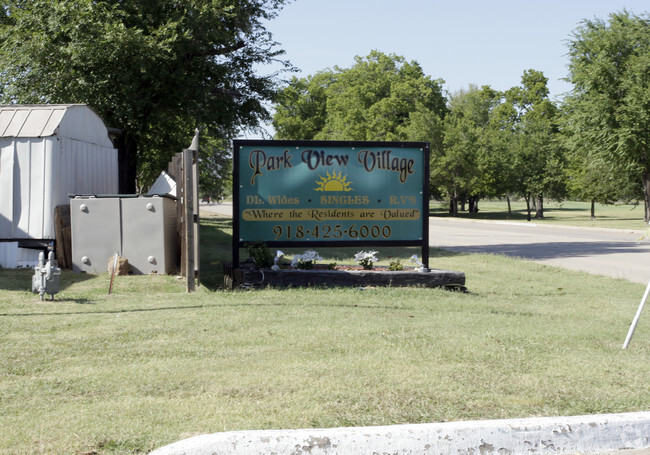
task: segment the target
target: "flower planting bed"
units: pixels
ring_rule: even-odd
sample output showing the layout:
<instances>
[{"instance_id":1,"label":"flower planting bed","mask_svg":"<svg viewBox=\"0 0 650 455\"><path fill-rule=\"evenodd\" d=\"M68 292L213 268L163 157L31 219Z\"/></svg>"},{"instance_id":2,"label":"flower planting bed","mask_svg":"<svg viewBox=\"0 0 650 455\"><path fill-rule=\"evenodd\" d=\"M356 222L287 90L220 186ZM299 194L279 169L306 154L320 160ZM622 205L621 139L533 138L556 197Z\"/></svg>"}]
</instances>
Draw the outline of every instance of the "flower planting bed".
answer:
<instances>
[{"instance_id":1,"label":"flower planting bed","mask_svg":"<svg viewBox=\"0 0 650 455\"><path fill-rule=\"evenodd\" d=\"M266 269L257 269L245 266L230 271L227 275L230 279L230 287L263 287L267 286L278 287L363 287L380 286L403 287L441 287L454 290L465 290L465 274L461 272L432 269L428 271L419 271L415 269L407 269L399 271L391 271L387 269L377 267L370 270L365 270L352 266L338 266L332 270L318 267L310 270L294 269L282 269L278 270Z\"/></svg>"}]
</instances>

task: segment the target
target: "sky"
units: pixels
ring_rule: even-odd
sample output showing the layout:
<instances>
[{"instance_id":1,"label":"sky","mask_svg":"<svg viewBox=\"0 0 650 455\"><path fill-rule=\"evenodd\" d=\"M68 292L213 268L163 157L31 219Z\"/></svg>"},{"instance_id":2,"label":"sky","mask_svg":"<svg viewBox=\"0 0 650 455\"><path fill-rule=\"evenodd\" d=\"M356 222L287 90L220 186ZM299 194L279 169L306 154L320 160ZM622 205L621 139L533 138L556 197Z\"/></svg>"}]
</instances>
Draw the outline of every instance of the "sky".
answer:
<instances>
[{"instance_id":1,"label":"sky","mask_svg":"<svg viewBox=\"0 0 650 455\"><path fill-rule=\"evenodd\" d=\"M472 84L479 86L488 85L497 90L505 90L520 84L523 72L528 69L542 71L547 78L551 97L557 101L572 88L562 80L568 73L567 42L583 20L608 19L610 14L625 9L637 15L650 12L649 0L339 0L293 0L280 11L277 17L265 24L285 53L284 57L300 70L297 77L306 77L328 68L348 68L354 65L355 56L365 57L373 50L404 57L408 61L417 61L431 79L444 79L443 88L451 94Z\"/></svg>"}]
</instances>

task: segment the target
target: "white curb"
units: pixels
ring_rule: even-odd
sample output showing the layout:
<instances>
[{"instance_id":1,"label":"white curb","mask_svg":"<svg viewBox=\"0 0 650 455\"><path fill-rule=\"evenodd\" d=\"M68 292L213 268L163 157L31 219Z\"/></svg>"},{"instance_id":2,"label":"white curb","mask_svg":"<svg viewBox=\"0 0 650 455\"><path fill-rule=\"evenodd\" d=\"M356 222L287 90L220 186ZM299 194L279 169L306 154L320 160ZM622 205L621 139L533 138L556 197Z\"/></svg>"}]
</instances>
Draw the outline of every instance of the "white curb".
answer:
<instances>
[{"instance_id":1,"label":"white curb","mask_svg":"<svg viewBox=\"0 0 650 455\"><path fill-rule=\"evenodd\" d=\"M256 454L293 455L308 454L312 455L351 454L456 454L460 455L555 454L591 453L627 449L641 449L650 447L650 412L616 414L475 421L369 427L357 427L317 429L239 431L203 435L183 440L153 451L150 455L201 455Z\"/></svg>"}]
</instances>

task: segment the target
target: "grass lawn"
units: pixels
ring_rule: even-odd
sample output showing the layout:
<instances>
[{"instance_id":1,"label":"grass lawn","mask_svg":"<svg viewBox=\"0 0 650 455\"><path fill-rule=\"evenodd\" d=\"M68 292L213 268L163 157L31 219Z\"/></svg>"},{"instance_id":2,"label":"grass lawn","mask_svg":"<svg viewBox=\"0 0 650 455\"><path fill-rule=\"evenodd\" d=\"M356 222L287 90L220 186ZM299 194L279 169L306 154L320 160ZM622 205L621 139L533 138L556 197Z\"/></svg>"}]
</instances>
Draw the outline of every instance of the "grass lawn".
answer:
<instances>
[{"instance_id":1,"label":"grass lawn","mask_svg":"<svg viewBox=\"0 0 650 455\"><path fill-rule=\"evenodd\" d=\"M644 290L643 285L491 255L458 255L431 249L431 267L466 272L468 294L421 288L243 290L232 292L220 288L222 263L229 261L231 222L227 218L202 218L202 285L195 294L185 294L183 281L171 276L119 276L109 297L109 275L91 276L63 272L62 290L51 303L29 292L32 271L0 270L0 442L1 454L138 454L192 435L230 430L375 425L497 418L586 414L647 410L650 403L647 375L650 350L650 317L643 316L628 350L620 349Z\"/></svg>"}]
</instances>

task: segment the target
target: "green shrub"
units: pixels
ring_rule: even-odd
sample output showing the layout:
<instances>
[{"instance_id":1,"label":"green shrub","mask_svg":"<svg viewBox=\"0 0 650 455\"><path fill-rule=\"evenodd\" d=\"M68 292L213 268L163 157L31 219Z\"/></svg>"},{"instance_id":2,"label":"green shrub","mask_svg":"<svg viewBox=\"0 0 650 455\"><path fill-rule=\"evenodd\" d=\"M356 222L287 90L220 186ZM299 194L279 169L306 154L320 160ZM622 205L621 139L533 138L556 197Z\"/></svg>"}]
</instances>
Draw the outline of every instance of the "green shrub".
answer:
<instances>
[{"instance_id":1,"label":"green shrub","mask_svg":"<svg viewBox=\"0 0 650 455\"><path fill-rule=\"evenodd\" d=\"M253 259L258 269L259 268L270 268L273 264L274 258L271 252L267 247L265 243L261 242L257 242L255 243L247 243L245 246L246 250L251 258Z\"/></svg>"}]
</instances>

